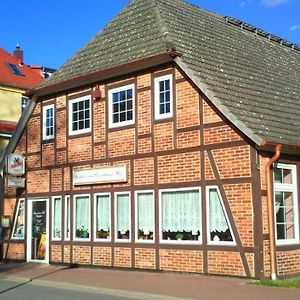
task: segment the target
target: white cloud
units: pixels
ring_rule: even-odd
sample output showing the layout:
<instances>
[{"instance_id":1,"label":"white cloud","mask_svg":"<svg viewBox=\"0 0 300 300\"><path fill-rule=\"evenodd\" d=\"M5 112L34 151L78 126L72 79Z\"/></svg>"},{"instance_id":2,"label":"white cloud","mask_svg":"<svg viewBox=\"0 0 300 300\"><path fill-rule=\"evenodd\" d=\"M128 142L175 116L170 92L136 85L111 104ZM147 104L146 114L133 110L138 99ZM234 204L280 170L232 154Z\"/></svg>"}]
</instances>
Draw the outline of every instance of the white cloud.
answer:
<instances>
[{"instance_id":1,"label":"white cloud","mask_svg":"<svg viewBox=\"0 0 300 300\"><path fill-rule=\"evenodd\" d=\"M265 6L270 7L278 6L278 5L286 3L292 1L290 0L262 0L262 2Z\"/></svg>"},{"instance_id":2,"label":"white cloud","mask_svg":"<svg viewBox=\"0 0 300 300\"><path fill-rule=\"evenodd\" d=\"M239 6L243 8L246 4L246 1L241 1L239 4Z\"/></svg>"},{"instance_id":3,"label":"white cloud","mask_svg":"<svg viewBox=\"0 0 300 300\"><path fill-rule=\"evenodd\" d=\"M296 24L292 26L288 29L291 31L294 31L300 29L300 24Z\"/></svg>"}]
</instances>

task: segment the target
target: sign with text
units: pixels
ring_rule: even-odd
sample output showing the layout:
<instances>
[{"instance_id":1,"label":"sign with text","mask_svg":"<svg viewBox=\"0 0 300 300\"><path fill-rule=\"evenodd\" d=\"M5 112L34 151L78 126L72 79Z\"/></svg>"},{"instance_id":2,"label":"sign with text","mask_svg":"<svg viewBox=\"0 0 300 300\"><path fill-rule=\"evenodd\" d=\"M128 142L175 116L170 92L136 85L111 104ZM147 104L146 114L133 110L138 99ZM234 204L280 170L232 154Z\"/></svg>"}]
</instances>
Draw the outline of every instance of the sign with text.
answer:
<instances>
[{"instance_id":1,"label":"sign with text","mask_svg":"<svg viewBox=\"0 0 300 300\"><path fill-rule=\"evenodd\" d=\"M91 169L81 170L74 170L73 173L73 185L82 185L97 184L114 183L118 183L127 182L127 170L126 166L118 166L114 167L96 168Z\"/></svg>"},{"instance_id":2,"label":"sign with text","mask_svg":"<svg viewBox=\"0 0 300 300\"><path fill-rule=\"evenodd\" d=\"M14 176L21 176L25 174L25 159L23 155L19 154L9 154L7 160L7 173Z\"/></svg>"},{"instance_id":3,"label":"sign with text","mask_svg":"<svg viewBox=\"0 0 300 300\"><path fill-rule=\"evenodd\" d=\"M22 188L26 187L25 186L25 178L13 177L8 177L7 180L7 187Z\"/></svg>"}]
</instances>

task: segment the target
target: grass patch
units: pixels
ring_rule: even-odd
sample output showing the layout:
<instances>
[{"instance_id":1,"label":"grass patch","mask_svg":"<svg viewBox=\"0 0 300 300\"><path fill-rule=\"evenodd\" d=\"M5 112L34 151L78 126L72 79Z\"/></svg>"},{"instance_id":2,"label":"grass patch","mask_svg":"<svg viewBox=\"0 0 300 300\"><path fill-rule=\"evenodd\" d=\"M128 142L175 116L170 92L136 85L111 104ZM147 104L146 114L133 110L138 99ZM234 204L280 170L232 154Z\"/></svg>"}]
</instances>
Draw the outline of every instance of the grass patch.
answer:
<instances>
[{"instance_id":1,"label":"grass patch","mask_svg":"<svg viewBox=\"0 0 300 300\"><path fill-rule=\"evenodd\" d=\"M300 277L296 277L298 278L285 279L279 280L258 280L252 281L252 284L267 286L274 287L291 288L295 288L300 289Z\"/></svg>"}]
</instances>

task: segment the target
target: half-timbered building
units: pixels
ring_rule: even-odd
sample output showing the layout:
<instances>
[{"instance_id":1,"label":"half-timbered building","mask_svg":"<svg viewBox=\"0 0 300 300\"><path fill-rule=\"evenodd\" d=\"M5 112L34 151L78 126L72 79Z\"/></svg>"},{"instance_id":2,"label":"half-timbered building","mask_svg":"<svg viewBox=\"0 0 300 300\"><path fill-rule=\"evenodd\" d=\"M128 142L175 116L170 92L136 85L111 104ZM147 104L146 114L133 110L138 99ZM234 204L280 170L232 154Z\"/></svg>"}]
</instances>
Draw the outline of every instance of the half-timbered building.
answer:
<instances>
[{"instance_id":1,"label":"half-timbered building","mask_svg":"<svg viewBox=\"0 0 300 300\"><path fill-rule=\"evenodd\" d=\"M11 228L6 230L4 253L5 259L52 263L201 273L261 278L292 275L300 272L299 207L300 165L299 161L300 133L300 56L299 47L238 20L208 12L181 0L133 0L90 42L71 58L58 72L28 94L32 99L7 150L7 154L16 153L26 156L26 188L5 187L5 198L2 202L2 215L11 217Z\"/></svg>"}]
</instances>

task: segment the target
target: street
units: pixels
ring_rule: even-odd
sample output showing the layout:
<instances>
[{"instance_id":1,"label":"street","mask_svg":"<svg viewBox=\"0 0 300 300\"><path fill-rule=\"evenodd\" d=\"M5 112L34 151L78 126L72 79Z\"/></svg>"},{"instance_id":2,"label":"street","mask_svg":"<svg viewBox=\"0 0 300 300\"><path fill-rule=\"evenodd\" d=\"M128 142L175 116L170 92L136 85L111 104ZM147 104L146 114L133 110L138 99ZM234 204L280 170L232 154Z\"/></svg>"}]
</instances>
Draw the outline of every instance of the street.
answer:
<instances>
[{"instance_id":1,"label":"street","mask_svg":"<svg viewBox=\"0 0 300 300\"><path fill-rule=\"evenodd\" d=\"M81 289L81 290L68 287L69 286L56 288L58 287L42 285L38 283L25 281L24 282L11 280L0 278L0 299L7 300L33 300L37 299L50 300L80 300L84 299L95 300L104 300L137 299L137 297L133 297L129 298L119 295L114 296L113 293L108 291L104 293L99 290L97 291L91 288L92 292L89 292L88 289Z\"/></svg>"}]
</instances>

